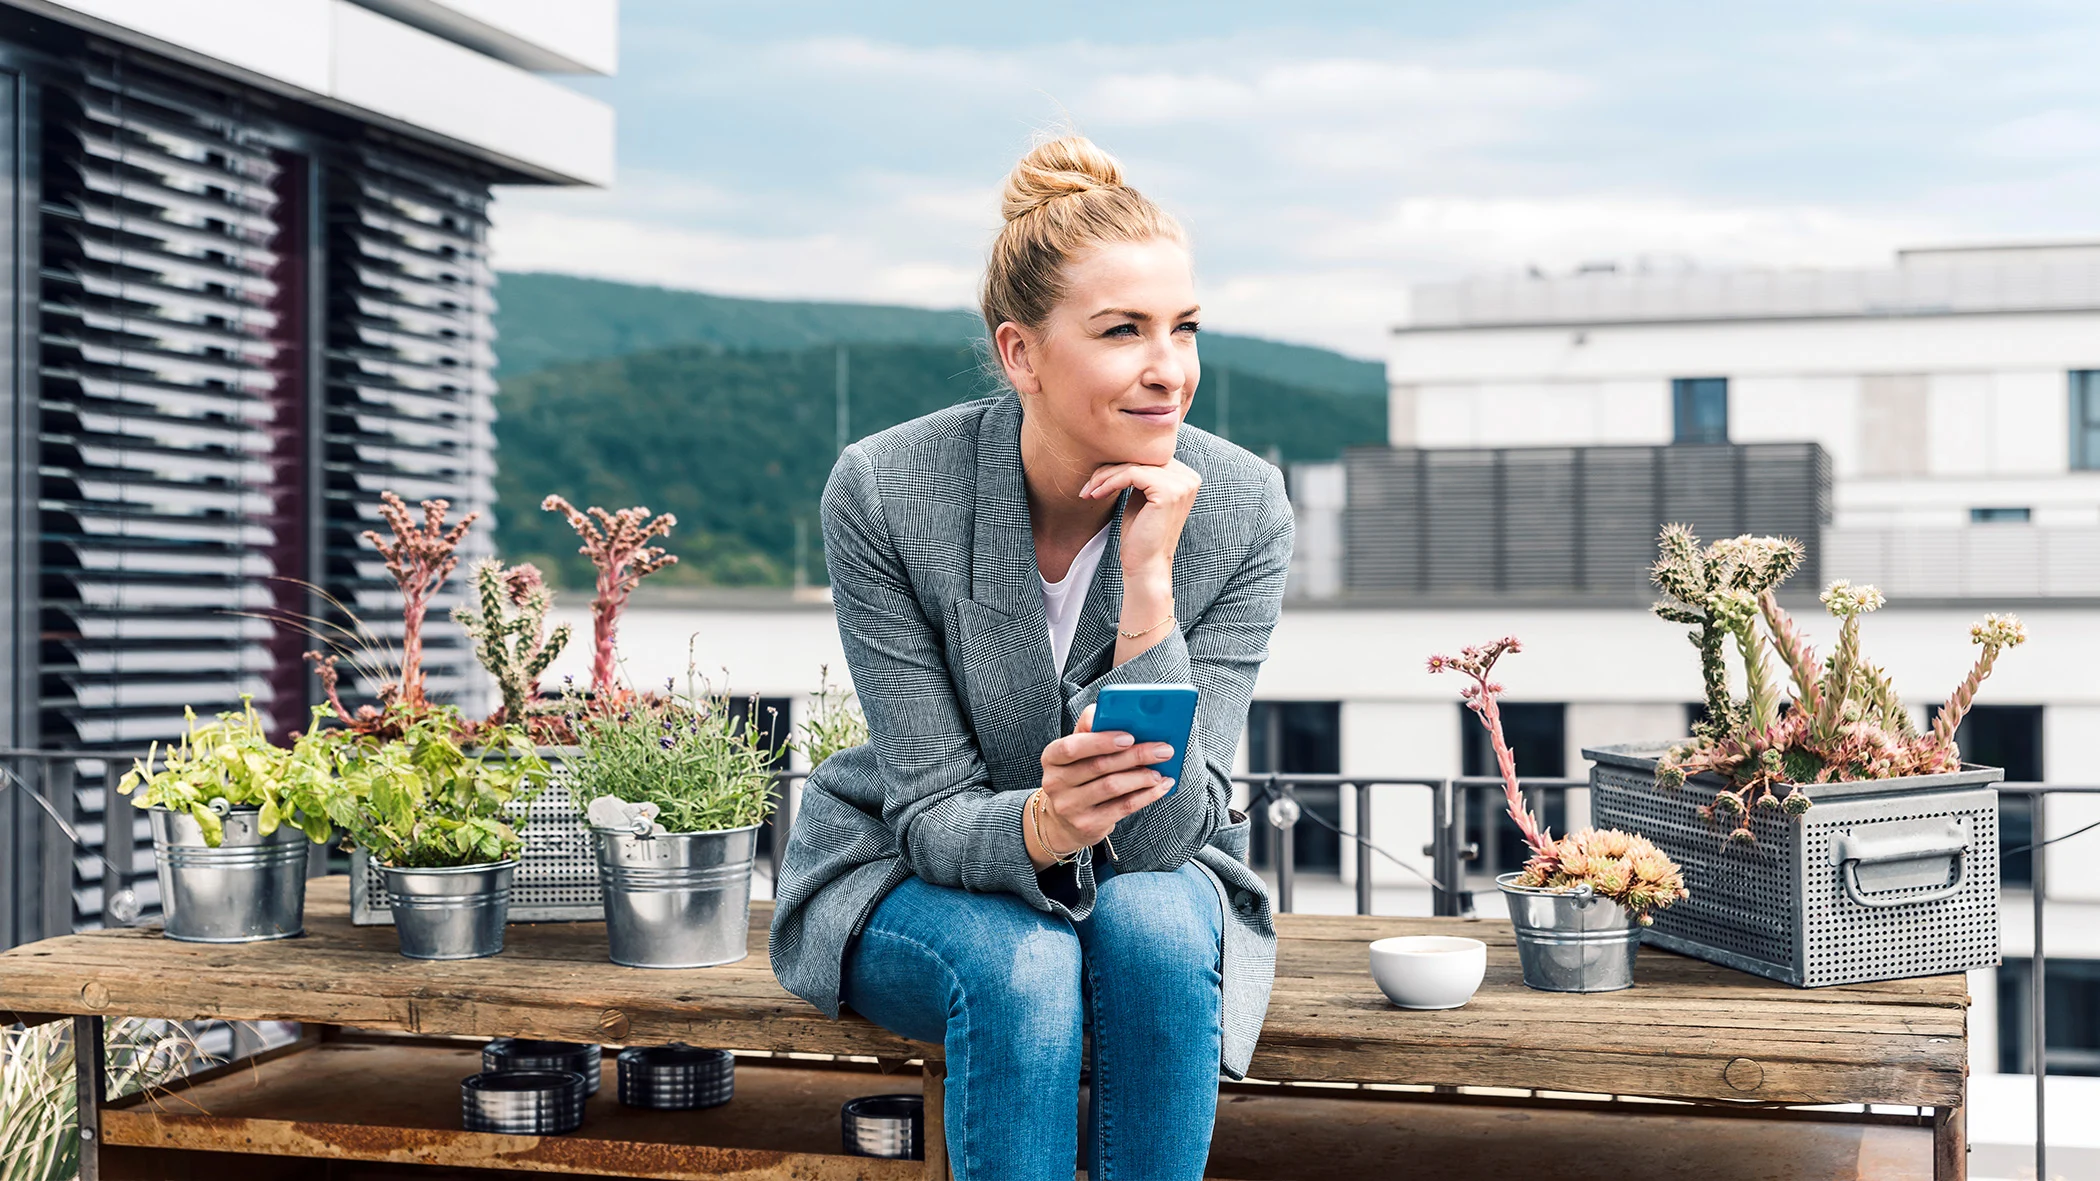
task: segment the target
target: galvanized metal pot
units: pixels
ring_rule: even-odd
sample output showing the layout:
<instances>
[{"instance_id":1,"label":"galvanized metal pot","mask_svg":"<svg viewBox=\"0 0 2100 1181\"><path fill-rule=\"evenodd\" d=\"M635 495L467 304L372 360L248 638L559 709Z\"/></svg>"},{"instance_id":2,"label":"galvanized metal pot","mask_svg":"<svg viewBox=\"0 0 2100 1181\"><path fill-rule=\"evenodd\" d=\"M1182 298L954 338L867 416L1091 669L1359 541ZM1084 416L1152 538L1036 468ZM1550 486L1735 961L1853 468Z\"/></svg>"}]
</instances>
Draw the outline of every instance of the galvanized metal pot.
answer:
<instances>
[{"instance_id":1,"label":"galvanized metal pot","mask_svg":"<svg viewBox=\"0 0 2100 1181\"><path fill-rule=\"evenodd\" d=\"M401 953L408 958L435 960L481 958L502 952L512 878L517 860L459 867L402 869L383 867L391 910L399 936Z\"/></svg>"},{"instance_id":2,"label":"galvanized metal pot","mask_svg":"<svg viewBox=\"0 0 2100 1181\"><path fill-rule=\"evenodd\" d=\"M237 807L222 817L223 841L217 849L207 845L198 822L188 812L157 807L149 808L166 936L182 942L235 943L281 939L302 935L308 837L290 823L283 823L270 835L260 834L258 809Z\"/></svg>"},{"instance_id":3,"label":"galvanized metal pot","mask_svg":"<svg viewBox=\"0 0 2100 1181\"><path fill-rule=\"evenodd\" d=\"M892 1159L923 1160L924 1109L922 1096L911 1094L886 1094L860 1097L846 1102L841 1109L842 1148L847 1155Z\"/></svg>"},{"instance_id":4,"label":"galvanized metal pot","mask_svg":"<svg viewBox=\"0 0 2100 1181\"><path fill-rule=\"evenodd\" d=\"M1575 891L1530 888L1514 885L1519 873L1507 873L1495 879L1507 903L1516 938L1524 983L1532 989L1561 992L1601 992L1627 989L1633 985L1640 927L1634 915L1616 903L1589 891L1586 885Z\"/></svg>"},{"instance_id":5,"label":"galvanized metal pot","mask_svg":"<svg viewBox=\"0 0 2100 1181\"><path fill-rule=\"evenodd\" d=\"M648 835L594 826L593 830L612 962L625 966L645 968L692 968L731 963L746 957L751 881L758 825L706 832Z\"/></svg>"}]
</instances>

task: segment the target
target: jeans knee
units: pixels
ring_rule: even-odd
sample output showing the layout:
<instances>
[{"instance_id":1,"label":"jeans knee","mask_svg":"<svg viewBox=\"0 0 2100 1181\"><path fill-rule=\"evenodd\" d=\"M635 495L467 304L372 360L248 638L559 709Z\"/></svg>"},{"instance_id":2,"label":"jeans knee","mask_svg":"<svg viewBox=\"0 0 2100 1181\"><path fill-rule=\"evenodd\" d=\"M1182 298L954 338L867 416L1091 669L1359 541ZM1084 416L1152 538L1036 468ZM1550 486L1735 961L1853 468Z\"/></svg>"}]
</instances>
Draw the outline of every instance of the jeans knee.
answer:
<instances>
[{"instance_id":1,"label":"jeans knee","mask_svg":"<svg viewBox=\"0 0 2100 1181\"><path fill-rule=\"evenodd\" d=\"M1187 977L1211 980L1220 956L1221 918L1215 890L1200 871L1190 868L1172 873L1145 872L1116 874L1100 886L1089 922L1088 954L1098 966L1113 967L1119 975L1166 980Z\"/></svg>"},{"instance_id":2,"label":"jeans knee","mask_svg":"<svg viewBox=\"0 0 2100 1181\"><path fill-rule=\"evenodd\" d=\"M1005 947L985 947L967 962L956 966L956 1006L968 1007L973 1025L1008 1025L1041 1033L1068 1026L1075 1036L1082 1022L1082 959L1079 941L1068 926L1045 924L1025 932Z\"/></svg>"}]
</instances>

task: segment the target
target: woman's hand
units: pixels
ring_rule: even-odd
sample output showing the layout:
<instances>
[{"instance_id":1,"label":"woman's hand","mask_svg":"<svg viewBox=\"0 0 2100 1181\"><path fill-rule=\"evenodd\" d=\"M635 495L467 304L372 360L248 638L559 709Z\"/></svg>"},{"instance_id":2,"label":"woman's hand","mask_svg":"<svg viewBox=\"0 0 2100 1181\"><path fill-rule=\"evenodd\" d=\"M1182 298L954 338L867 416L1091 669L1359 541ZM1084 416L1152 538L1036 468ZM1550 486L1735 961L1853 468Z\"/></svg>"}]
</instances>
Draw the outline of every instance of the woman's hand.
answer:
<instances>
[{"instance_id":1,"label":"woman's hand","mask_svg":"<svg viewBox=\"0 0 2100 1181\"><path fill-rule=\"evenodd\" d=\"M1197 473L1177 459L1162 465L1118 464L1099 467L1079 493L1083 499L1111 497L1127 487L1136 491L1125 506L1120 547L1124 589L1113 665L1120 666L1155 646L1169 633L1175 610L1172 579L1173 561L1180 536L1201 482Z\"/></svg>"},{"instance_id":2,"label":"woman's hand","mask_svg":"<svg viewBox=\"0 0 2100 1181\"><path fill-rule=\"evenodd\" d=\"M1091 729L1094 708L1090 706L1080 715L1074 732L1047 745L1042 754L1042 788L1033 806L1039 810L1035 818L1024 815L1024 842L1037 869L1048 868L1060 854L1070 854L1104 840L1120 819L1162 797L1174 783L1150 767L1173 756L1170 745L1162 743L1133 744L1130 734L1120 732L1094 733ZM1043 840L1038 841L1037 820Z\"/></svg>"},{"instance_id":3,"label":"woman's hand","mask_svg":"<svg viewBox=\"0 0 2100 1181\"><path fill-rule=\"evenodd\" d=\"M1106 465L1096 470L1079 494L1084 499L1112 498L1127 486L1137 493L1126 506L1121 533L1121 558L1127 585L1157 579L1170 585L1173 559L1182 530L1201 482L1197 473L1176 458L1161 466L1134 464Z\"/></svg>"}]
</instances>

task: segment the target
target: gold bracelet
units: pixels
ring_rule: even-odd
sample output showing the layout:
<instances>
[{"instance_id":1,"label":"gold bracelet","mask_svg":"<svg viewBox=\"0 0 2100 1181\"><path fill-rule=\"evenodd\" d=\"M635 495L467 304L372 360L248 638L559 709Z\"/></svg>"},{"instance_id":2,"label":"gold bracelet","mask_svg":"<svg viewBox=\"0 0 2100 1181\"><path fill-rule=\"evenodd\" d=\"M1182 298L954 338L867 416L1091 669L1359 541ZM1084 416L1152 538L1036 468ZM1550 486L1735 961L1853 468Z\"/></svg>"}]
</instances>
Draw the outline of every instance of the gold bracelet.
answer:
<instances>
[{"instance_id":1,"label":"gold bracelet","mask_svg":"<svg viewBox=\"0 0 2100 1181\"><path fill-rule=\"evenodd\" d=\"M1077 860L1080 850L1076 850L1068 854L1061 854L1049 843L1042 830L1040 818L1041 788L1031 795L1027 807L1035 836L1042 849L1053 857L1053 863L1059 865L1068 864Z\"/></svg>"},{"instance_id":2,"label":"gold bracelet","mask_svg":"<svg viewBox=\"0 0 2100 1181\"><path fill-rule=\"evenodd\" d=\"M1175 616L1171 611L1168 616L1148 627L1139 631L1126 631L1119 628L1117 633L1119 637L1129 639L1136 639L1144 637L1175 620Z\"/></svg>"}]
</instances>

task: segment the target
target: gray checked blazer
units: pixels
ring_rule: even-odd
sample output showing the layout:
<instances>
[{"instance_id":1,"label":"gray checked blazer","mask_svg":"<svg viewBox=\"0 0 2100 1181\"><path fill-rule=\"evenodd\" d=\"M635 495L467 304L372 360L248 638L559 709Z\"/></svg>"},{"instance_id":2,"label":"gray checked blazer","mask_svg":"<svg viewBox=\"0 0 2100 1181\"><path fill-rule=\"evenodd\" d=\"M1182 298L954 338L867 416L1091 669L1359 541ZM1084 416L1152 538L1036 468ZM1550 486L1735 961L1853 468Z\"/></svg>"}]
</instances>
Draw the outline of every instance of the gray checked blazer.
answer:
<instances>
[{"instance_id":1,"label":"gray checked blazer","mask_svg":"<svg viewBox=\"0 0 2100 1181\"><path fill-rule=\"evenodd\" d=\"M1040 782L1040 751L1072 726L1104 685L1188 681L1200 691L1195 729L1176 791L1120 821L1112 836L1119 871L1172 871L1193 859L1216 885L1224 915L1222 1071L1243 1078L1262 1025L1274 972L1274 932L1267 889L1246 864L1248 820L1230 808L1230 769L1283 592L1293 539L1293 519L1277 469L1224 440L1184 424L1175 454L1203 480L1177 547L1172 583L1179 629L1123 666L1111 668L1121 605L1120 504L1062 675L1054 666L1023 481L1019 400L1011 393L939 411L855 443L842 453L822 495L822 520L838 625L872 741L833 755L808 777L785 849L770 940L772 966L784 986L836 1018L844 954L881 897L909 876L963 890L1012 893L1037 909L1077 920L1089 913L1095 895L1094 848L1074 865L1037 873L1023 843L1023 804Z\"/></svg>"}]
</instances>

